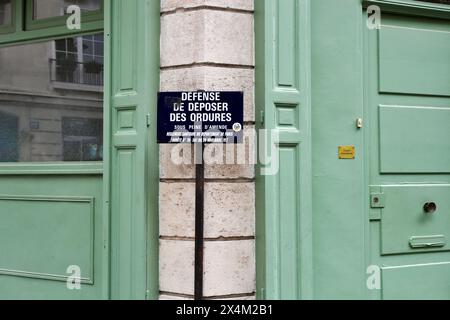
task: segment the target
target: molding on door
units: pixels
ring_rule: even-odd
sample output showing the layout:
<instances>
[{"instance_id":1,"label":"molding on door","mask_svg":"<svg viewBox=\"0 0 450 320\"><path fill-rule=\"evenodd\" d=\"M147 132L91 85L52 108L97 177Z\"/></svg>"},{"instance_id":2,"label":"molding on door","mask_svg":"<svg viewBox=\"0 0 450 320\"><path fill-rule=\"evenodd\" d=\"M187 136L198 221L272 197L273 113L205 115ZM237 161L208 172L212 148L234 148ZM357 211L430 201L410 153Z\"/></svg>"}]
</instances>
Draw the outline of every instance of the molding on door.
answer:
<instances>
[{"instance_id":1,"label":"molding on door","mask_svg":"<svg viewBox=\"0 0 450 320\"><path fill-rule=\"evenodd\" d=\"M394 13L408 15L414 15L430 17L435 18L446 19L450 19L450 6L448 5L430 3L418 1L404 0L362 0L362 5L366 8L369 6L374 5L379 6L383 12Z\"/></svg>"}]
</instances>

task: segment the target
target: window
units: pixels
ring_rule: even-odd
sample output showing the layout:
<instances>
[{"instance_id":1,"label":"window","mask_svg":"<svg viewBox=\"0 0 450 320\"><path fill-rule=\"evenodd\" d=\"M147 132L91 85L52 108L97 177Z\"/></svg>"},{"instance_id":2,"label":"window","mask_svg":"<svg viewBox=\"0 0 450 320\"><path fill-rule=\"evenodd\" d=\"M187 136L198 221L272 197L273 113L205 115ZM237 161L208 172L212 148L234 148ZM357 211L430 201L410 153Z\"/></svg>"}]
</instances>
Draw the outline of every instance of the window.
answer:
<instances>
[{"instance_id":1,"label":"window","mask_svg":"<svg viewBox=\"0 0 450 320\"><path fill-rule=\"evenodd\" d=\"M103 153L102 138L103 134L102 129L102 120L93 118L71 118L63 117L62 120L63 148L63 157L64 161L101 161L103 157Z\"/></svg>"},{"instance_id":2,"label":"window","mask_svg":"<svg viewBox=\"0 0 450 320\"><path fill-rule=\"evenodd\" d=\"M63 16L67 13L67 8L71 5L77 5L81 8L82 12L89 12L96 11L101 9L101 0L43 0L33 0L33 19L44 19L54 17Z\"/></svg>"},{"instance_id":3,"label":"window","mask_svg":"<svg viewBox=\"0 0 450 320\"><path fill-rule=\"evenodd\" d=\"M55 87L52 81L55 75L59 81L74 82L86 82L93 81L89 74L96 70L88 68L83 60L85 55L91 61L97 61L103 67L103 57L102 34L86 36L86 46L84 37L74 37L58 40L0 48L0 119L0 162L68 162L101 161L103 157L103 93L99 91L73 90ZM103 82L99 80L101 74L97 74L96 85L101 86ZM49 60L51 71L49 76ZM91 51L87 46L93 46Z\"/></svg>"},{"instance_id":4,"label":"window","mask_svg":"<svg viewBox=\"0 0 450 320\"><path fill-rule=\"evenodd\" d=\"M80 7L82 15L82 22L80 31L84 32L88 30L98 29L97 30L103 29L102 18L103 20L103 0L26 0L26 5L24 8L26 20L26 30L47 29L65 25L68 17L70 13L67 12L68 6L75 5Z\"/></svg>"},{"instance_id":5,"label":"window","mask_svg":"<svg viewBox=\"0 0 450 320\"><path fill-rule=\"evenodd\" d=\"M96 85L99 82L103 80L104 48L104 44L103 35L90 35L86 36L83 36L82 43L82 58L84 71L83 74L83 79L84 83Z\"/></svg>"},{"instance_id":6,"label":"window","mask_svg":"<svg viewBox=\"0 0 450 320\"><path fill-rule=\"evenodd\" d=\"M63 39L55 41L55 58L51 60L51 67L52 81L99 86L103 86L103 63L104 45L103 34L98 34L94 35L89 35L81 37Z\"/></svg>"},{"instance_id":7,"label":"window","mask_svg":"<svg viewBox=\"0 0 450 320\"><path fill-rule=\"evenodd\" d=\"M422 2L427 2L439 4L450 4L450 0L418 0Z\"/></svg>"},{"instance_id":8,"label":"window","mask_svg":"<svg viewBox=\"0 0 450 320\"><path fill-rule=\"evenodd\" d=\"M11 24L12 12L12 7L11 0L0 0L0 26L4 26L9 25Z\"/></svg>"}]
</instances>

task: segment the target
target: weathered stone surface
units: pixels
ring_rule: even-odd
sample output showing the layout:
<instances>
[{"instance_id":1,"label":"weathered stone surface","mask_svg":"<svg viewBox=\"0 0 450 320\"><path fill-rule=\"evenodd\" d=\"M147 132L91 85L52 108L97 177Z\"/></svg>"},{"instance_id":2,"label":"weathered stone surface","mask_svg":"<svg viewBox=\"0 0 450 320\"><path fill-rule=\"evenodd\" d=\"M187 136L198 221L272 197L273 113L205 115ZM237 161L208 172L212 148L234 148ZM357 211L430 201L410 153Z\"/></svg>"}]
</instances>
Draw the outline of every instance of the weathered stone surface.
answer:
<instances>
[{"instance_id":1,"label":"weathered stone surface","mask_svg":"<svg viewBox=\"0 0 450 320\"><path fill-rule=\"evenodd\" d=\"M254 66L254 61L253 20L253 15L244 13L208 10L202 10L198 11L182 12L161 16L161 66L165 67L185 65L189 65L195 63L204 63L227 64L249 66Z\"/></svg>"},{"instance_id":2,"label":"weathered stone surface","mask_svg":"<svg viewBox=\"0 0 450 320\"><path fill-rule=\"evenodd\" d=\"M255 244L254 240L243 240L239 241L214 241L205 243L205 268L204 291L204 296L215 296L233 294L239 294L252 293L256 291L255 254Z\"/></svg>"},{"instance_id":3,"label":"weathered stone surface","mask_svg":"<svg viewBox=\"0 0 450 320\"><path fill-rule=\"evenodd\" d=\"M183 183L160 183L160 235L170 237L194 237L195 223L194 215L195 211L195 183Z\"/></svg>"},{"instance_id":4,"label":"weathered stone surface","mask_svg":"<svg viewBox=\"0 0 450 320\"><path fill-rule=\"evenodd\" d=\"M254 0L188 0L190 1L182 0L161 0L161 11L164 12L182 8L182 9L186 9L204 6L211 6L223 8L228 8L242 10L254 10Z\"/></svg>"},{"instance_id":5,"label":"weathered stone surface","mask_svg":"<svg viewBox=\"0 0 450 320\"><path fill-rule=\"evenodd\" d=\"M255 121L254 94L254 70L242 68L231 68L208 66L197 66L189 68L166 69L161 71L161 91L195 91L199 90L216 91L244 91L244 121L249 122Z\"/></svg>"},{"instance_id":6,"label":"weathered stone surface","mask_svg":"<svg viewBox=\"0 0 450 320\"><path fill-rule=\"evenodd\" d=\"M205 188L205 238L234 237L245 237L254 236L255 232L255 191L253 183L215 183L206 183ZM160 235L167 237L184 237L193 238L195 235L195 183L161 183L160 188Z\"/></svg>"},{"instance_id":7,"label":"weathered stone surface","mask_svg":"<svg viewBox=\"0 0 450 320\"><path fill-rule=\"evenodd\" d=\"M180 296L170 295L169 295L164 294L159 296L159 300L167 300L165 301L172 300L184 300L188 301L189 300L193 300L193 298L189 298Z\"/></svg>"},{"instance_id":8,"label":"weathered stone surface","mask_svg":"<svg viewBox=\"0 0 450 320\"><path fill-rule=\"evenodd\" d=\"M205 237L209 238L230 237L254 236L255 232L255 190L254 183L207 183L205 190L205 203L206 219Z\"/></svg>"},{"instance_id":9,"label":"weathered stone surface","mask_svg":"<svg viewBox=\"0 0 450 320\"><path fill-rule=\"evenodd\" d=\"M160 286L160 291L181 294L193 295L194 291L194 241L160 240L160 268L159 272Z\"/></svg>"},{"instance_id":10,"label":"weathered stone surface","mask_svg":"<svg viewBox=\"0 0 450 320\"><path fill-rule=\"evenodd\" d=\"M160 145L160 179L191 179L195 178L195 167L193 159L193 146L185 144L187 145Z\"/></svg>"}]
</instances>

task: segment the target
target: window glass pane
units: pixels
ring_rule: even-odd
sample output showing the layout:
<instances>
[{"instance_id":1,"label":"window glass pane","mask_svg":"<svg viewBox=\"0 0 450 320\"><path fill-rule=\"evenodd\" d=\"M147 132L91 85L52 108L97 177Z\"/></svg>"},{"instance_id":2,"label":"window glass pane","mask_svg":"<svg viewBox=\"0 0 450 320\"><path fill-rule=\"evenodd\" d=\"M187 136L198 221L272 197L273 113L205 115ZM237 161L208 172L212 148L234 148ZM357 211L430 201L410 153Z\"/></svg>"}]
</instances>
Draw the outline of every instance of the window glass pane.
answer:
<instances>
[{"instance_id":1,"label":"window glass pane","mask_svg":"<svg viewBox=\"0 0 450 320\"><path fill-rule=\"evenodd\" d=\"M103 154L103 60L96 60L94 56L88 55L90 62L83 62L83 50L81 45L83 38L74 38L2 48L0 48L0 115L0 162L17 162L102 161Z\"/></svg>"},{"instance_id":2,"label":"window glass pane","mask_svg":"<svg viewBox=\"0 0 450 320\"><path fill-rule=\"evenodd\" d=\"M95 50L95 55L102 55L102 54L104 50L103 46L103 42L95 42L94 46Z\"/></svg>"},{"instance_id":3,"label":"window glass pane","mask_svg":"<svg viewBox=\"0 0 450 320\"><path fill-rule=\"evenodd\" d=\"M33 0L34 6L34 10L33 15L34 19L43 19L58 16L64 16L67 12L67 8L71 5L77 5L81 8L82 12L95 11L100 9L101 7L102 0Z\"/></svg>"},{"instance_id":4,"label":"window glass pane","mask_svg":"<svg viewBox=\"0 0 450 320\"><path fill-rule=\"evenodd\" d=\"M441 4L450 4L450 0L420 0L418 1L427 2Z\"/></svg>"},{"instance_id":5,"label":"window glass pane","mask_svg":"<svg viewBox=\"0 0 450 320\"><path fill-rule=\"evenodd\" d=\"M0 0L0 26L9 25L11 24L11 19L12 15L11 8L11 0Z\"/></svg>"},{"instance_id":6,"label":"window glass pane","mask_svg":"<svg viewBox=\"0 0 450 320\"><path fill-rule=\"evenodd\" d=\"M86 54L93 54L93 43L92 41L84 40L83 43L83 53Z\"/></svg>"}]
</instances>

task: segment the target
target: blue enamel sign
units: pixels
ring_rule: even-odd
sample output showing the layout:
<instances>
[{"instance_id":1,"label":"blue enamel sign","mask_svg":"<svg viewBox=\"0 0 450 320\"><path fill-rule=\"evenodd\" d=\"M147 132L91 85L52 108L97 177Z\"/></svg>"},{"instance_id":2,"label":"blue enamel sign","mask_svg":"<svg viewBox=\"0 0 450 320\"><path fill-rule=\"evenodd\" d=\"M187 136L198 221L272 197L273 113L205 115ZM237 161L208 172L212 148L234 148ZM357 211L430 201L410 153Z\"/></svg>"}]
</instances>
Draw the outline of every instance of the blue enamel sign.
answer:
<instances>
[{"instance_id":1,"label":"blue enamel sign","mask_svg":"<svg viewBox=\"0 0 450 320\"><path fill-rule=\"evenodd\" d=\"M198 91L196 92L162 92L158 94L158 133L157 138L159 144L182 143L242 143L244 123L243 122L244 92L214 92Z\"/></svg>"}]
</instances>

